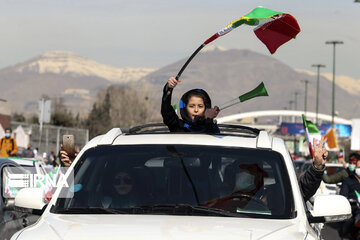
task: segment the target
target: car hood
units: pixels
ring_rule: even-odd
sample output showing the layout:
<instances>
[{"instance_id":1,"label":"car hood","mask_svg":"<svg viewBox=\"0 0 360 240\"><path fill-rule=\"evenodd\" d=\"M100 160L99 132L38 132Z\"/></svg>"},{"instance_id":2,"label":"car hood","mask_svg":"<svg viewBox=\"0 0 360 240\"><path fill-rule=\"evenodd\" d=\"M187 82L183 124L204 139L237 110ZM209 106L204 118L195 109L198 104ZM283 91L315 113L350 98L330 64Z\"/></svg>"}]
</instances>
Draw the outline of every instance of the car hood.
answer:
<instances>
[{"instance_id":1,"label":"car hood","mask_svg":"<svg viewBox=\"0 0 360 240\"><path fill-rule=\"evenodd\" d=\"M272 220L224 217L178 216L140 215L57 215L51 214L46 217L42 217L38 223L25 229L17 239L21 240L28 239L62 239L67 240L76 239L137 239L141 240L146 239L195 239L199 240L204 239L228 239L226 240L237 239L288 239L290 234L292 239L304 239L306 235L305 227L297 224L295 220Z\"/></svg>"}]
</instances>

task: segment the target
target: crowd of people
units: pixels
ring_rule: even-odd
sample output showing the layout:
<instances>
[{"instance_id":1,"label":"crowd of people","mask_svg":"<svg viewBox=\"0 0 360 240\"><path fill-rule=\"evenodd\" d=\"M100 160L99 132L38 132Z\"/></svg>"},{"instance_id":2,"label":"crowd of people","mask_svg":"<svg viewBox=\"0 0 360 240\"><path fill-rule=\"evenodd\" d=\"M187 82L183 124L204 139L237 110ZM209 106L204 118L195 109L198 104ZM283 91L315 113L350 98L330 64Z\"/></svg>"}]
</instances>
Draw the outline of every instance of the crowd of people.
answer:
<instances>
[{"instance_id":1,"label":"crowd of people","mask_svg":"<svg viewBox=\"0 0 360 240\"><path fill-rule=\"evenodd\" d=\"M349 155L348 164L343 163L345 168L342 170L329 176L326 174L323 175L323 182L330 184L337 184L341 183L341 186L339 194L345 197L350 200L352 209L352 217L346 221L338 225L339 235L343 238L351 238L350 234L351 234L353 226L354 226L355 218L360 212L360 210L357 206L356 201L358 201L358 198L355 192L360 193L360 153L354 152Z\"/></svg>"},{"instance_id":2,"label":"crowd of people","mask_svg":"<svg viewBox=\"0 0 360 240\"><path fill-rule=\"evenodd\" d=\"M15 139L12 135L12 128L6 128L4 137L0 139L0 157L15 157L28 158L32 159L33 158L41 160L46 165L50 167L55 167L61 165L63 165L60 159L60 152L56 153L54 149L51 149L49 153L43 152L41 156L38 148L33 148L30 142L24 150L19 152L19 148ZM80 147L76 146L76 152L80 152Z\"/></svg>"}]
</instances>

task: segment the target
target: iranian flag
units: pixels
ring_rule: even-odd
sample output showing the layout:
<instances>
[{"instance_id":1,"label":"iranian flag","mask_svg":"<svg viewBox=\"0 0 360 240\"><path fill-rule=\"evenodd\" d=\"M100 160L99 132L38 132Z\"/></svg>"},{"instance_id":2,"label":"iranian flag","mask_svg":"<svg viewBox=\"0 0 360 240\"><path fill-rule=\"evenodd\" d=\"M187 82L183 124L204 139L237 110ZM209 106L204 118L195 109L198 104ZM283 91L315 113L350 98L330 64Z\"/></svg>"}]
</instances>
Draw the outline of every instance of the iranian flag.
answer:
<instances>
[{"instance_id":1,"label":"iranian flag","mask_svg":"<svg viewBox=\"0 0 360 240\"><path fill-rule=\"evenodd\" d=\"M321 134L315 124L305 118L304 114L302 114L303 123L306 137L307 143L308 143L309 151L311 158L315 157L314 156L314 152L313 143L314 139L316 139L316 143L319 143L321 139Z\"/></svg>"},{"instance_id":2,"label":"iranian flag","mask_svg":"<svg viewBox=\"0 0 360 240\"><path fill-rule=\"evenodd\" d=\"M224 35L243 24L253 26L255 26L254 31L255 35L266 45L271 54L275 53L278 47L290 40L296 37L296 35L301 31L296 19L291 14L275 11L262 7L258 7L254 9L254 10L237 20L232 22L204 42L205 46L219 37Z\"/></svg>"}]
</instances>

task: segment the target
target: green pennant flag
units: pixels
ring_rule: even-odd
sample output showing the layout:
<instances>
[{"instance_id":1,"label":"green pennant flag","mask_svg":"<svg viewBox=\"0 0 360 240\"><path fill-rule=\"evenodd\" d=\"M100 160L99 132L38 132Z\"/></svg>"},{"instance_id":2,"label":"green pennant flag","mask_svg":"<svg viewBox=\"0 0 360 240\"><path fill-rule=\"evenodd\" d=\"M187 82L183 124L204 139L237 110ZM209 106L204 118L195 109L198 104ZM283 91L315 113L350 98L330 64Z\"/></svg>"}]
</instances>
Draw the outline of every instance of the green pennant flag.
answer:
<instances>
[{"instance_id":1,"label":"green pennant flag","mask_svg":"<svg viewBox=\"0 0 360 240\"><path fill-rule=\"evenodd\" d=\"M243 102L256 97L263 96L269 96L263 82L261 82L256 88L240 96L225 103L219 106L220 110L222 110L230 107L241 102Z\"/></svg>"},{"instance_id":2,"label":"green pennant flag","mask_svg":"<svg viewBox=\"0 0 360 240\"><path fill-rule=\"evenodd\" d=\"M256 88L251 91L244 94L240 96L239 95L240 102L242 102L246 101L255 97L262 96L269 96L265 87L264 83L262 81Z\"/></svg>"}]
</instances>

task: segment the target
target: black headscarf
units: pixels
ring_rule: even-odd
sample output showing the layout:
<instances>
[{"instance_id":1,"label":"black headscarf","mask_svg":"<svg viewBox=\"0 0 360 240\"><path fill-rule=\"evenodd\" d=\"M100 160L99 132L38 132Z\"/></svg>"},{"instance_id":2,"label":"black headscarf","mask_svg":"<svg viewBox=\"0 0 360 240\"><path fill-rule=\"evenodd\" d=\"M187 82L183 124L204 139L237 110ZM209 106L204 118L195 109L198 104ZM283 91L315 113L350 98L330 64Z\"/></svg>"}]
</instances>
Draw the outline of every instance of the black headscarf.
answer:
<instances>
[{"instance_id":1,"label":"black headscarf","mask_svg":"<svg viewBox=\"0 0 360 240\"><path fill-rule=\"evenodd\" d=\"M211 100L209 96L205 90L201 89L192 89L185 93L181 98L179 103L180 113L182 118L184 122L184 127L189 129L189 131L196 132L201 132L205 131L205 124L204 126L205 119L201 117L196 117L193 121L189 116L186 107L190 98L193 96L199 97L203 99L205 107L205 110L211 108Z\"/></svg>"}]
</instances>

